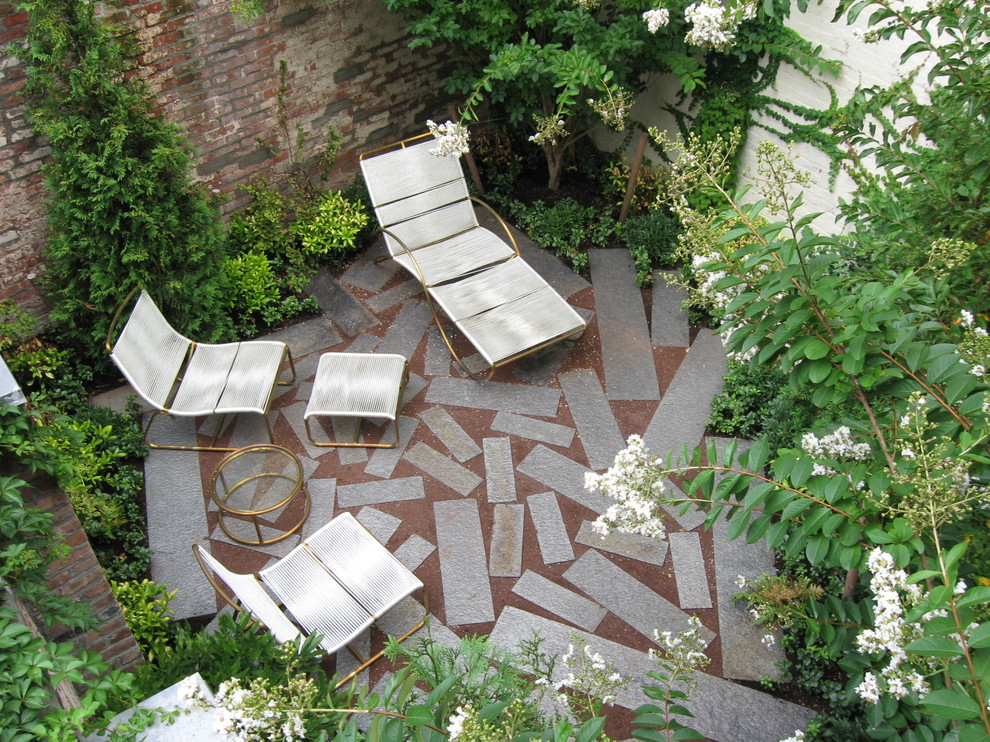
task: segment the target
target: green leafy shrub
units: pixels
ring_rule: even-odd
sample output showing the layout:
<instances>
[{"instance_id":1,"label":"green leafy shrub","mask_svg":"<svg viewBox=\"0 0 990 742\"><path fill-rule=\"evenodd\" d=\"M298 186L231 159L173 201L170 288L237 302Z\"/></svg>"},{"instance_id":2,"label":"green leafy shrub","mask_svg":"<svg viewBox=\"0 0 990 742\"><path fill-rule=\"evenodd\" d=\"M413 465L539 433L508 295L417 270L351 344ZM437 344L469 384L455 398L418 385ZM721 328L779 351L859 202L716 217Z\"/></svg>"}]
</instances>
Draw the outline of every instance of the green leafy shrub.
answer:
<instances>
[{"instance_id":1,"label":"green leafy shrub","mask_svg":"<svg viewBox=\"0 0 990 742\"><path fill-rule=\"evenodd\" d=\"M635 262L637 283L641 286L648 286L653 284L653 273L656 268L675 266L679 235L681 230L677 217L664 209L654 209L644 213L632 215L621 227L618 233L621 240L627 247Z\"/></svg>"},{"instance_id":2,"label":"green leafy shrub","mask_svg":"<svg viewBox=\"0 0 990 742\"><path fill-rule=\"evenodd\" d=\"M369 221L368 215L361 206L349 202L340 192L331 190L326 192L308 213L292 225L292 233L299 237L303 251L308 256L318 256L339 263L352 256L357 247L357 238Z\"/></svg>"},{"instance_id":3,"label":"green leafy shrub","mask_svg":"<svg viewBox=\"0 0 990 742\"><path fill-rule=\"evenodd\" d=\"M573 199L566 198L549 207L540 200L528 206L517 203L513 211L513 216L534 242L570 262L575 271L585 270L588 266L587 248L591 246L604 247L615 234L617 224L610 215L604 214L599 209L583 206Z\"/></svg>"},{"instance_id":4,"label":"green leafy shrub","mask_svg":"<svg viewBox=\"0 0 990 742\"><path fill-rule=\"evenodd\" d=\"M771 367L759 367L736 361L730 361L722 390L713 401L711 414L707 424L712 432L721 435L748 438L757 437L762 431L770 403L778 397L787 383L787 377L778 369Z\"/></svg>"},{"instance_id":5,"label":"green leafy shrub","mask_svg":"<svg viewBox=\"0 0 990 742\"><path fill-rule=\"evenodd\" d=\"M151 661L167 649L171 637L172 613L169 603L175 597L177 590L168 591L166 587L147 579L137 581L118 582L111 579L109 584L135 639L142 651L146 660Z\"/></svg>"},{"instance_id":6,"label":"green leafy shrub","mask_svg":"<svg viewBox=\"0 0 990 742\"><path fill-rule=\"evenodd\" d=\"M27 71L29 117L34 130L52 149L44 168L45 182L52 195L47 202L49 228L45 283L53 305L51 319L62 323L75 344L73 351L87 358L105 360L102 344L114 311L133 286L147 288L179 331L206 341L222 338L231 328L224 311L223 273L216 269L221 256L222 228L218 211L203 187L192 179L193 153L176 125L153 113L153 103L138 76L130 75L132 63L115 32L96 14L96 4L87 0L45 0L28 4L29 20L24 45L17 51Z\"/></svg>"},{"instance_id":7,"label":"green leafy shrub","mask_svg":"<svg viewBox=\"0 0 990 742\"><path fill-rule=\"evenodd\" d=\"M230 286L230 292L227 301L232 314L240 313L250 315L262 313L269 307L279 301L281 293L274 274L272 266L267 256L260 252L246 252L232 257L225 258L221 265Z\"/></svg>"},{"instance_id":8,"label":"green leafy shrub","mask_svg":"<svg viewBox=\"0 0 990 742\"><path fill-rule=\"evenodd\" d=\"M709 90L692 124L691 133L697 136L701 142L710 142L719 139L727 140L733 131L737 130L742 134L738 144L731 156L727 172L723 176L719 184L724 188L731 189L735 185L741 156L745 143L746 133L752 121L750 102L746 94L737 89L720 86ZM691 192L687 197L691 208L698 211L713 209L721 210L727 203L714 188L703 187Z\"/></svg>"}]
</instances>

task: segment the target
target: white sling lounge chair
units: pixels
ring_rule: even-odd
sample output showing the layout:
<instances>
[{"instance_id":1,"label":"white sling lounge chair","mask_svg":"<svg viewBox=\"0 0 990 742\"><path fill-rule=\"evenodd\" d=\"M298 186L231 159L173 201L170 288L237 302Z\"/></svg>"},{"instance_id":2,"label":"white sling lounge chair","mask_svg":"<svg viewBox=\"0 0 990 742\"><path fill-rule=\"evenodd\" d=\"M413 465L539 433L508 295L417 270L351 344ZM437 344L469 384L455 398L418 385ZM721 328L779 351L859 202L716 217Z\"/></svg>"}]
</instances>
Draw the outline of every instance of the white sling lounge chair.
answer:
<instances>
[{"instance_id":1,"label":"white sling lounge chair","mask_svg":"<svg viewBox=\"0 0 990 742\"><path fill-rule=\"evenodd\" d=\"M518 246L506 223L487 205L469 195L459 158L433 156L428 152L437 145L429 134L362 154L360 165L390 256L420 281L448 348L458 365L472 377L478 378L458 356L436 312L437 305L489 364L481 378L488 378L496 368L562 340L578 338L587 324L567 302L519 256ZM499 221L508 241L478 224L473 201L487 209Z\"/></svg>"},{"instance_id":2,"label":"white sling lounge chair","mask_svg":"<svg viewBox=\"0 0 990 742\"><path fill-rule=\"evenodd\" d=\"M234 573L224 567L199 544L193 544L193 551L206 577L221 596L236 608L246 610L273 633L279 642L292 640L302 633L320 635L320 646L331 655L346 645L361 665L338 682L338 688L381 657L383 651L365 659L350 645L356 638L404 598L423 587L423 583L373 536L349 513L342 513L302 542L288 554L255 575ZM428 603L424 590L424 618L398 638L403 641L424 626ZM283 604L284 612L266 591L265 586ZM235 596L233 601L223 585Z\"/></svg>"},{"instance_id":3,"label":"white sling lounge chair","mask_svg":"<svg viewBox=\"0 0 990 742\"><path fill-rule=\"evenodd\" d=\"M155 444L148 437L151 426L159 413L190 418L218 414L257 413L264 419L270 442L274 442L271 425L267 415L276 384L292 384L295 380L295 369L287 346L282 342L260 340L220 344L196 343L173 329L148 294L142 291L115 344L110 345L122 313L133 297L136 288L124 301L115 313L106 341L106 347L115 363L139 396L155 409L144 430L148 445L154 448L203 451L231 451L235 449L216 446L216 434L222 429L222 416L210 446L186 446ZM287 360L291 371L291 380L278 381L279 371Z\"/></svg>"}]
</instances>

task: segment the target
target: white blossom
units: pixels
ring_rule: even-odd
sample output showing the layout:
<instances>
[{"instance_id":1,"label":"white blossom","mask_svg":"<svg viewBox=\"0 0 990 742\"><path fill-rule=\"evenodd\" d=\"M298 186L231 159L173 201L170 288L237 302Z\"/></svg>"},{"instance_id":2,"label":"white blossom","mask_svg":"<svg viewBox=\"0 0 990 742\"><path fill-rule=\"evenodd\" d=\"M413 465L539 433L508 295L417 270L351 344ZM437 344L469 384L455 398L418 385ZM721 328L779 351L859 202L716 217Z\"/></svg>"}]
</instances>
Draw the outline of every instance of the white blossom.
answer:
<instances>
[{"instance_id":1,"label":"white blossom","mask_svg":"<svg viewBox=\"0 0 990 742\"><path fill-rule=\"evenodd\" d=\"M469 151L469 133L464 123L449 121L439 125L431 120L427 120L426 125L437 141L437 146L429 151L430 155L446 157L458 157Z\"/></svg>"},{"instance_id":2,"label":"white blossom","mask_svg":"<svg viewBox=\"0 0 990 742\"><path fill-rule=\"evenodd\" d=\"M801 730L796 730L793 736L780 741L783 742L804 742L805 738L805 733Z\"/></svg>"},{"instance_id":3,"label":"white blossom","mask_svg":"<svg viewBox=\"0 0 990 742\"><path fill-rule=\"evenodd\" d=\"M471 716L472 710L470 706L464 707L458 706L454 715L448 721L447 730L449 742L453 742L462 732L466 720Z\"/></svg>"},{"instance_id":4,"label":"white blossom","mask_svg":"<svg viewBox=\"0 0 990 742\"><path fill-rule=\"evenodd\" d=\"M655 9L644 12L642 18L646 22L648 31L654 34L661 28L666 26L669 22L669 11L665 8L660 7Z\"/></svg>"}]
</instances>

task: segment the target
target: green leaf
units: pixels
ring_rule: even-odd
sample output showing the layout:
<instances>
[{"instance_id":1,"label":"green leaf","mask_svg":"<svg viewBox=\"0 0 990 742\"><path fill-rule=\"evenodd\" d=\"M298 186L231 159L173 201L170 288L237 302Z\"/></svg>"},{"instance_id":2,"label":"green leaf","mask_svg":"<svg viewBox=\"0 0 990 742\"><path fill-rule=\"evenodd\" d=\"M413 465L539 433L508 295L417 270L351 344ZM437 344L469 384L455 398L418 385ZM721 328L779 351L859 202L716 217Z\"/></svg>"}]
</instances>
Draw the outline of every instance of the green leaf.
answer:
<instances>
[{"instance_id":1,"label":"green leaf","mask_svg":"<svg viewBox=\"0 0 990 742\"><path fill-rule=\"evenodd\" d=\"M985 648L990 647L990 622L986 622L978 625L970 634L968 641L971 648Z\"/></svg>"},{"instance_id":2,"label":"green leaf","mask_svg":"<svg viewBox=\"0 0 990 742\"><path fill-rule=\"evenodd\" d=\"M979 716L981 712L979 704L958 688L950 689L937 689L922 699L922 704L933 713L948 719L957 720L971 719Z\"/></svg>"},{"instance_id":3,"label":"green leaf","mask_svg":"<svg viewBox=\"0 0 990 742\"><path fill-rule=\"evenodd\" d=\"M585 722L578 730L575 735L575 742L591 742L597 739L604 727L606 719L603 717L594 717Z\"/></svg>"},{"instance_id":4,"label":"green leaf","mask_svg":"<svg viewBox=\"0 0 990 742\"><path fill-rule=\"evenodd\" d=\"M936 636L926 636L915 640L909 643L905 649L909 652L916 655L935 657L953 657L962 656L964 653L962 648L956 640L950 637Z\"/></svg>"},{"instance_id":5,"label":"green leaf","mask_svg":"<svg viewBox=\"0 0 990 742\"><path fill-rule=\"evenodd\" d=\"M969 589L956 602L957 606L962 607L990 602L990 587L980 586Z\"/></svg>"},{"instance_id":6,"label":"green leaf","mask_svg":"<svg viewBox=\"0 0 990 742\"><path fill-rule=\"evenodd\" d=\"M817 536L810 539L809 540L805 550L806 555L811 564L816 565L821 563L828 552L830 543L830 539L823 536Z\"/></svg>"}]
</instances>

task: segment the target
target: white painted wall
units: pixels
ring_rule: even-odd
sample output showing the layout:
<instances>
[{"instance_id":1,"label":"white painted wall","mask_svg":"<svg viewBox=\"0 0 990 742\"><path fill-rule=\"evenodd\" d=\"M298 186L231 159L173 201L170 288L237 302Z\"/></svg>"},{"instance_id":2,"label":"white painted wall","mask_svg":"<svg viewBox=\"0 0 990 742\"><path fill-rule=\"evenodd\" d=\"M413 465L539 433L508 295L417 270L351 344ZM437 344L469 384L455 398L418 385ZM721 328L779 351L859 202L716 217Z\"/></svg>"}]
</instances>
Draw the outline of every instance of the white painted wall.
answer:
<instances>
[{"instance_id":1,"label":"white painted wall","mask_svg":"<svg viewBox=\"0 0 990 742\"><path fill-rule=\"evenodd\" d=\"M857 87L888 84L900 77L899 57L908 43L896 39L868 44L854 34L854 29L867 29L868 12L851 27L842 19L832 24L838 0L824 0L820 5L812 4L805 14L794 9L789 25L812 43L822 45L822 56L842 61L843 69L838 77L816 82L790 67L782 65L773 89L766 91L772 96L806 107L825 108L829 101L828 83L836 90L840 103L846 102ZM811 173L814 184L805 195L806 211L823 212L816 224L819 230L826 233L842 231L843 225L837 221L839 198L849 199L853 186L851 179L844 173L840 173L833 188L829 187L829 157L810 145L797 144L792 148L799 167ZM652 80L647 90L638 100L632 111L633 118L647 125L676 131L672 117L660 109L672 98L678 83L670 75ZM771 139L783 144L778 137L755 125L750 131L743 155L741 185L751 182L747 175L756 171L756 147L762 140ZM596 140L602 148L613 149L621 143L623 135L600 129L596 134ZM635 146L635 140L629 147L630 157Z\"/></svg>"}]
</instances>

